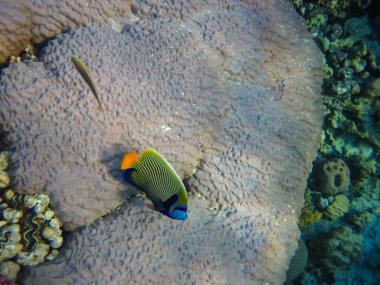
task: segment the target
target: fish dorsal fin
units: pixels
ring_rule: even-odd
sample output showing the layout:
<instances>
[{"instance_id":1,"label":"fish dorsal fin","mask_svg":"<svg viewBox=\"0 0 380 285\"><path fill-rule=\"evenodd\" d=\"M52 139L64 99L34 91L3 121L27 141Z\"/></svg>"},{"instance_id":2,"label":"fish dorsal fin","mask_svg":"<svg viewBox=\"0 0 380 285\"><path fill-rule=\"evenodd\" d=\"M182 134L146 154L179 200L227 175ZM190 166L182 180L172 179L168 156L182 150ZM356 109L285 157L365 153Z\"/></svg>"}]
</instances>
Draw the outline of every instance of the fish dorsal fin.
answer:
<instances>
[{"instance_id":1,"label":"fish dorsal fin","mask_svg":"<svg viewBox=\"0 0 380 285\"><path fill-rule=\"evenodd\" d=\"M125 155L121 164L121 170L126 170L132 168L134 163L139 162L139 160L137 152L130 152Z\"/></svg>"},{"instance_id":2,"label":"fish dorsal fin","mask_svg":"<svg viewBox=\"0 0 380 285\"><path fill-rule=\"evenodd\" d=\"M162 158L161 154L160 154L156 151L153 149L144 149L141 154L141 160L145 155L150 154L156 157L159 157L161 160Z\"/></svg>"}]
</instances>

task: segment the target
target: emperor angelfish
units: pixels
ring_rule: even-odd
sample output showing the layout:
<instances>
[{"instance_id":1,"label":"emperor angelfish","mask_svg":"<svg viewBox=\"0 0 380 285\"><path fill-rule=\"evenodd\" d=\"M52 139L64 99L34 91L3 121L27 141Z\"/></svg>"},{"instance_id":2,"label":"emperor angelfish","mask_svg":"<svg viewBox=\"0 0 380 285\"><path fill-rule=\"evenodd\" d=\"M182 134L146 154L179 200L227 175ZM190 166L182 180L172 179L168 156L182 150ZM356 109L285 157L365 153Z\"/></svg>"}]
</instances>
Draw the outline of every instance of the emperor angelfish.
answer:
<instances>
[{"instance_id":1,"label":"emperor angelfish","mask_svg":"<svg viewBox=\"0 0 380 285\"><path fill-rule=\"evenodd\" d=\"M124 157L121 166L122 174L125 181L146 193L153 203L157 210L171 218L179 220L186 220L188 216L187 209L188 199L186 189L181 179L172 167L160 153L152 149L147 149L142 152L140 159L138 158L138 154L135 152L129 152Z\"/></svg>"}]
</instances>

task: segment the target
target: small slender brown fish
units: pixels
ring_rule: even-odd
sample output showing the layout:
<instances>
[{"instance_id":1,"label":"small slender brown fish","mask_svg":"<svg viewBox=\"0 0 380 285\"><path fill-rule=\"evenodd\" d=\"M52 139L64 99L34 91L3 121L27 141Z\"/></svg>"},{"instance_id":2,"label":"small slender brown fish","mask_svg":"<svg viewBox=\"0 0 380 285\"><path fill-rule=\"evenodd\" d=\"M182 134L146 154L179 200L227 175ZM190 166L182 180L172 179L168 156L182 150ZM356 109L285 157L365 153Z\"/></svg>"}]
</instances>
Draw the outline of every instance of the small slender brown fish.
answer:
<instances>
[{"instance_id":1,"label":"small slender brown fish","mask_svg":"<svg viewBox=\"0 0 380 285\"><path fill-rule=\"evenodd\" d=\"M101 104L99 98L96 87L88 70L84 63L77 57L73 56L72 55L71 59L75 67L80 74L84 80L88 85L90 89L94 95L99 105L99 106L103 113L104 113L104 109L103 109Z\"/></svg>"}]
</instances>

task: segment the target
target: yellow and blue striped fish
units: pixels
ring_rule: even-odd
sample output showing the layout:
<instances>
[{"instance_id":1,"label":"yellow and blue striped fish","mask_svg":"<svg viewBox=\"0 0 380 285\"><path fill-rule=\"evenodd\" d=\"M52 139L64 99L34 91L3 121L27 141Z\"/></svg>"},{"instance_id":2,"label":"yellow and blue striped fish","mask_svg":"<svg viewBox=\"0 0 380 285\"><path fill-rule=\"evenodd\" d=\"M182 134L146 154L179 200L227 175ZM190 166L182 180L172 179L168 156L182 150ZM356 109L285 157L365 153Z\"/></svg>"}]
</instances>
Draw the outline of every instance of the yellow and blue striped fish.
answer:
<instances>
[{"instance_id":1,"label":"yellow and blue striped fish","mask_svg":"<svg viewBox=\"0 0 380 285\"><path fill-rule=\"evenodd\" d=\"M188 216L187 211L187 207L188 199L186 189L183 183L178 175L172 167L160 153L152 149L147 149L142 152L140 159L138 158L138 154L135 152L130 152L125 155L122 162L121 167L123 177L126 182L136 187L147 194L155 206L157 210L171 218L179 220L186 220Z\"/></svg>"}]
</instances>

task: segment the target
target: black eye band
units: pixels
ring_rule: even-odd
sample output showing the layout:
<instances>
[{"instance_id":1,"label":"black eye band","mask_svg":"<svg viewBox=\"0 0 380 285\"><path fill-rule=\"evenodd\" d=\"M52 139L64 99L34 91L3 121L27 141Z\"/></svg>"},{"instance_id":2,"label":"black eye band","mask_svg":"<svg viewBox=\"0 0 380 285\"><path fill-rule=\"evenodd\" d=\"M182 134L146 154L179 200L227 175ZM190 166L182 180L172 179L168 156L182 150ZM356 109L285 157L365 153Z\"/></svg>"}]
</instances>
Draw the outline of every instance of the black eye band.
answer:
<instances>
[{"instance_id":1,"label":"black eye band","mask_svg":"<svg viewBox=\"0 0 380 285\"><path fill-rule=\"evenodd\" d=\"M164 205L163 206L167 209L170 209L171 206L179 200L179 196L176 194L173 195L165 201L161 203Z\"/></svg>"}]
</instances>

